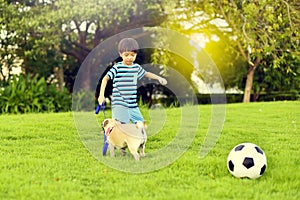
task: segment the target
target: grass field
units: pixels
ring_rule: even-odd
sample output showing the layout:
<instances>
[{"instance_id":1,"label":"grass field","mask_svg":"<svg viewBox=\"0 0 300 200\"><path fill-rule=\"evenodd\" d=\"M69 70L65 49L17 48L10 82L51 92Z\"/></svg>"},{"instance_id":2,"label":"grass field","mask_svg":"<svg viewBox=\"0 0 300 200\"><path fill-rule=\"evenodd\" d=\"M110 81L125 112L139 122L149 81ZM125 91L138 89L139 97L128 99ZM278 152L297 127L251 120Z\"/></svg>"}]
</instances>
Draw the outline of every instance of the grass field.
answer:
<instances>
[{"instance_id":1,"label":"grass field","mask_svg":"<svg viewBox=\"0 0 300 200\"><path fill-rule=\"evenodd\" d=\"M134 174L122 172L109 167L98 160L86 149L75 127L72 113L10 115L0 115L0 199L132 199L173 199L273 199L300 199L300 152L299 148L300 140L300 101L295 102L272 102L266 103L232 104L226 105L226 119L222 133L217 143L207 156L202 159L199 158L199 152L209 124L211 105L200 105L200 122L198 131L190 147L178 160L159 170L147 173ZM228 172L226 164L227 155L234 146L243 142L252 142L259 146L265 151L268 161L268 166L264 175L258 179L253 180L235 178ZM177 127L176 117L180 113L179 108L166 109L168 120L161 134L150 137L147 144L146 153L154 151L168 141L172 133L172 129ZM120 157L114 158L107 157L106 159L112 161L125 158ZM145 157L139 162L145 162L150 158ZM132 156L128 154L126 159L133 160ZM100 122L103 115L98 115ZM107 115L111 114L107 110Z\"/></svg>"}]
</instances>

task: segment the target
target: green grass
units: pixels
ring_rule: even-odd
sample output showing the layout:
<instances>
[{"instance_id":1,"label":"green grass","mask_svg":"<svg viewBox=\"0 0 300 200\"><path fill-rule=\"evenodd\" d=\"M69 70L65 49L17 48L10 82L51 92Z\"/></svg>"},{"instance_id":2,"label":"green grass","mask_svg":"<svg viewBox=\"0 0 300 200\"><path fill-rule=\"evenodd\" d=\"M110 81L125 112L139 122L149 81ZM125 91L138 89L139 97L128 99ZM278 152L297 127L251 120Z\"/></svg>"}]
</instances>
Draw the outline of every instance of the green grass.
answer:
<instances>
[{"instance_id":1,"label":"green grass","mask_svg":"<svg viewBox=\"0 0 300 200\"><path fill-rule=\"evenodd\" d=\"M83 136L78 134L72 113L11 115L0 115L0 199L152 199L262 199L300 199L300 172L299 168L300 162L299 150L300 138L300 101L297 102L281 102L238 104L227 104L226 109L226 119L222 133L216 145L205 158L199 159L199 153L210 122L211 106L207 105L201 105L195 108L200 108L200 123L195 137L185 153L177 160L162 169L146 173L133 174L120 171L107 166L105 162L118 162L124 160L133 166L137 165L132 156L128 154L126 158L119 157L113 158L98 158L85 147L82 141ZM268 161L268 166L264 175L256 180L234 178L228 171L226 164L227 155L234 146L243 142L251 142L257 144L265 151ZM178 125L177 119L180 114L180 109L166 109L166 121L162 130L157 134L150 136L147 144L146 153L150 154L170 142ZM145 163L154 158L150 156L142 159L140 163ZM102 140L93 142L100 145L96 149L101 149ZM149 120L148 110L143 110L145 117ZM98 114L97 119L101 122L103 115ZM101 138L101 133L94 138ZM161 152L167 155L169 152ZM111 112L107 111L108 117Z\"/></svg>"}]
</instances>

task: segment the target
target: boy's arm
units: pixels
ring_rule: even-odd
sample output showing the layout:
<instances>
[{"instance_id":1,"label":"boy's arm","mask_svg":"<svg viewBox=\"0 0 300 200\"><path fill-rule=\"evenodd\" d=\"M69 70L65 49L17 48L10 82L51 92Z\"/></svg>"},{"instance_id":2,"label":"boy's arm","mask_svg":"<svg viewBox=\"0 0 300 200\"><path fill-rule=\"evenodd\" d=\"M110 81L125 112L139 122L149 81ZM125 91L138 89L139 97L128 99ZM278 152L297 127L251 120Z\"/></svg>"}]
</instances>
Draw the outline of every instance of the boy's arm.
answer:
<instances>
[{"instance_id":1,"label":"boy's arm","mask_svg":"<svg viewBox=\"0 0 300 200\"><path fill-rule=\"evenodd\" d=\"M160 84L165 85L167 84L167 80L166 79L159 76L150 72L146 72L144 76L148 78L153 79L159 81Z\"/></svg>"},{"instance_id":2,"label":"boy's arm","mask_svg":"<svg viewBox=\"0 0 300 200\"><path fill-rule=\"evenodd\" d=\"M98 101L101 106L103 102L104 104L105 100L105 96L104 95L106 86L109 79L109 78L108 76L104 76L101 83L100 92L98 100Z\"/></svg>"}]
</instances>

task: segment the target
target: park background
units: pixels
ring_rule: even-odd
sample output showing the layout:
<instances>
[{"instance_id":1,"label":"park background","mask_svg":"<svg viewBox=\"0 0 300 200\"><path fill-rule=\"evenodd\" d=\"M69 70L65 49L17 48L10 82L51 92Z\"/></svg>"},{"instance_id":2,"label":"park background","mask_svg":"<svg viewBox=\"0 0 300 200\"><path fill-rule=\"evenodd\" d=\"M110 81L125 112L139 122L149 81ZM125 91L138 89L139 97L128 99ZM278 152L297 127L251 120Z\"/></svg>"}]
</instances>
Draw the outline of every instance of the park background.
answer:
<instances>
[{"instance_id":1,"label":"park background","mask_svg":"<svg viewBox=\"0 0 300 200\"><path fill-rule=\"evenodd\" d=\"M299 100L299 3L295 1L197 1L133 1L129 0L123 1L89 1L46 1L33 0L17 1L7 1L1 0L1 34L0 97L1 113L10 113L66 111L71 109L71 95L78 70L89 53L102 42L115 35L132 29L157 27L171 29L192 39L211 57L221 74L227 95L227 102L271 101L276 100ZM141 64L156 64L153 70L167 77L168 73L167 68L171 67L184 76L194 87L200 103L209 103L209 95L219 91L209 91L204 88L208 85L214 89L214 80L209 80L205 82L193 64L163 48L141 50L137 61ZM165 88L157 87L152 85L139 89L144 103L152 104L152 94L168 94ZM87 71L80 88L89 91L95 83L91 81L91 74ZM118 60L117 56L114 60L95 67L108 67ZM158 33L156 37L163 43L167 36ZM117 46L106 48L108 53ZM190 49L187 45L180 47Z\"/></svg>"},{"instance_id":2,"label":"park background","mask_svg":"<svg viewBox=\"0 0 300 200\"><path fill-rule=\"evenodd\" d=\"M35 0L13 1L0 0L1 13L0 18L0 87L1 173L0 197L4 199L102 199L106 198L117 199L183 199L239 199L299 199L299 138L299 114L300 64L299 46L300 5L298 1L270 0L257 1L235 0L178 0L174 1L150 0ZM95 103L95 93L91 89L99 83L89 81L91 74L87 73L79 87L91 92L72 96L73 88L77 73L85 59L93 49L103 42L117 34L137 28L150 29L156 27L176 31L197 43L212 59L217 67L223 80L226 96L226 120L222 134L216 146L205 159L198 159L197 154L205 136L211 114L211 92L218 96L218 87L211 91L204 90L207 86L214 89L214 80L205 83L201 74L197 73L194 66L179 55L175 55L163 48L141 50L137 60L141 64L152 64L154 71L168 78L168 67L173 68L185 77L192 85L197 97L201 114L201 124L194 141L186 153L175 163L157 172L135 175L119 172L104 165L91 156L82 143L74 126L72 115L72 103L84 107L86 102ZM226 170L226 157L233 146L246 140L259 144L266 152L268 159L268 167L265 175L257 180L234 179ZM154 84L139 89L141 110L147 113L150 106L160 103L166 108L169 121L159 137L149 139L148 151L153 151L169 141L178 116L180 106L172 96L167 88ZM163 43L168 36L157 32L157 36ZM105 65L96 67L109 67L120 58L116 58ZM109 89L106 94L109 98ZM110 115L109 108L106 114Z\"/></svg>"}]
</instances>

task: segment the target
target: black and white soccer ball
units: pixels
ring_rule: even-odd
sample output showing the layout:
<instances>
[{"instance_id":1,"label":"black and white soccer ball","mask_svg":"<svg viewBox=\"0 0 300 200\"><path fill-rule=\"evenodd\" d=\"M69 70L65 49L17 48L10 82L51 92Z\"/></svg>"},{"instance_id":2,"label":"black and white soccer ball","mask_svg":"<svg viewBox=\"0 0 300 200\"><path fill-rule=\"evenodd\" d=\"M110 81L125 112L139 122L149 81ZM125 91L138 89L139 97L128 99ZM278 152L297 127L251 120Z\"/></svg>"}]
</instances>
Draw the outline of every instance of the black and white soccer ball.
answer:
<instances>
[{"instance_id":1,"label":"black and white soccer ball","mask_svg":"<svg viewBox=\"0 0 300 200\"><path fill-rule=\"evenodd\" d=\"M261 177L264 173L266 169L267 165L267 160L266 156L264 152L260 147L255 144L251 143L243 143L236 145L230 152L227 159L227 166L230 173L234 176L239 178L243 178L246 177L251 179L255 179Z\"/></svg>"}]
</instances>

